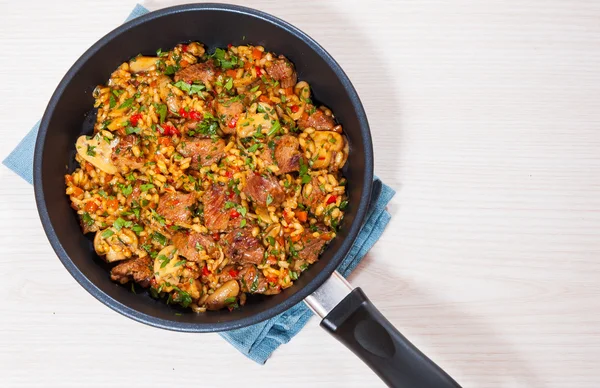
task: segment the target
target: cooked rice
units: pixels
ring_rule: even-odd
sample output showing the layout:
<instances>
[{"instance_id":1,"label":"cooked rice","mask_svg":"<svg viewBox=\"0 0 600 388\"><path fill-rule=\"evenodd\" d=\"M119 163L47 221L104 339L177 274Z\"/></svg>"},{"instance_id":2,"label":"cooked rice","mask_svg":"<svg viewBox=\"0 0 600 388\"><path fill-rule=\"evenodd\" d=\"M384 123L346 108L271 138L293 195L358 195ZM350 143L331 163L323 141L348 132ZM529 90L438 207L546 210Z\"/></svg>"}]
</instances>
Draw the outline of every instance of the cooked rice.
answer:
<instances>
[{"instance_id":1,"label":"cooked rice","mask_svg":"<svg viewBox=\"0 0 600 388\"><path fill-rule=\"evenodd\" d=\"M201 44L194 42L186 45L178 45L170 51L158 51L156 57L139 56L123 64L113 72L107 84L98 86L94 92L97 119L93 136L78 138L76 159L80 167L66 177L66 191L80 219L84 233L95 233L94 245L97 253L116 265L111 272L111 279L123 284L130 282L149 288L151 294L199 312L226 307L233 309L245 303L247 293L275 294L288 287L316 260L324 245L334 238L346 206L345 181L339 171L348 157L348 145L330 109L313 105L309 84L297 81L292 64L259 46L231 46L208 56ZM206 210L221 200L224 204L218 212L207 215ZM182 246L197 241L191 250ZM226 226L213 226L222 221L226 219ZM259 190L250 190L256 180Z\"/></svg>"}]
</instances>

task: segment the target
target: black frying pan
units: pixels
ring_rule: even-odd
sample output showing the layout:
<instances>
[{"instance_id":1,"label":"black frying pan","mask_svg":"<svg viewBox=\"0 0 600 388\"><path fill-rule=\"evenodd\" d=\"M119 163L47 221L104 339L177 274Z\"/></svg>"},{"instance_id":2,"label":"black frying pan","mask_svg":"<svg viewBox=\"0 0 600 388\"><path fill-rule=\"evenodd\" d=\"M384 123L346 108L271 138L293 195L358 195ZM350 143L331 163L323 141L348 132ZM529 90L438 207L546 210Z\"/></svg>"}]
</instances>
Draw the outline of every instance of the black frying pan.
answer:
<instances>
[{"instance_id":1,"label":"black frying pan","mask_svg":"<svg viewBox=\"0 0 600 388\"><path fill-rule=\"evenodd\" d=\"M148 14L123 25L102 38L83 54L63 78L52 97L41 122L35 150L34 167L35 196L43 226L53 248L67 269L83 287L104 304L128 317L159 328L190 332L214 332L244 327L272 317L305 300L314 311L323 318L321 325L360 357L390 386L417 387L457 387L456 382L406 340L377 310L359 288L353 289L334 271L348 252L362 225L370 198L373 178L373 151L368 123L358 95L344 72L329 54L311 38L288 23L259 11L231 5L197 4L169 8ZM65 166L72 164L75 141L82 133L91 133L94 119L92 92L96 85L103 84L117 66L139 53L152 54L159 48L170 48L178 43L199 39L209 50L232 43L236 45L248 43L263 45L270 51L285 54L295 65L300 79L308 81L314 93L314 97L331 108L342 125L350 145L350 156L343 172L347 178L349 203L341 230L319 260L296 281L294 286L275 296L250 296L245 307L231 311L211 311L201 314L176 309L152 298L133 293L110 280L105 263L95 254L91 240L83 235L65 192L64 178Z\"/></svg>"}]
</instances>

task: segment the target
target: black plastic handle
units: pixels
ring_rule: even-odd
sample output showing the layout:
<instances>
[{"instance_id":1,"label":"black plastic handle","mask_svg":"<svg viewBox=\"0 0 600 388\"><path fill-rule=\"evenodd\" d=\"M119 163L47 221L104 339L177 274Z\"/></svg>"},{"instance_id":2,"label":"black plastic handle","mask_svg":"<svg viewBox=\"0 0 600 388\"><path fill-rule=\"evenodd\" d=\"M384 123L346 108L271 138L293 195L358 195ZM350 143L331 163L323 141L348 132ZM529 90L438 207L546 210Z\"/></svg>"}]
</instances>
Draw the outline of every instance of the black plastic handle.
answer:
<instances>
[{"instance_id":1,"label":"black plastic handle","mask_svg":"<svg viewBox=\"0 0 600 388\"><path fill-rule=\"evenodd\" d=\"M321 322L321 326L327 330L337 339L356 354L360 358L390 387L415 388L435 388L460 387L460 385L404 337L375 307L360 288L356 288L343 299Z\"/></svg>"}]
</instances>

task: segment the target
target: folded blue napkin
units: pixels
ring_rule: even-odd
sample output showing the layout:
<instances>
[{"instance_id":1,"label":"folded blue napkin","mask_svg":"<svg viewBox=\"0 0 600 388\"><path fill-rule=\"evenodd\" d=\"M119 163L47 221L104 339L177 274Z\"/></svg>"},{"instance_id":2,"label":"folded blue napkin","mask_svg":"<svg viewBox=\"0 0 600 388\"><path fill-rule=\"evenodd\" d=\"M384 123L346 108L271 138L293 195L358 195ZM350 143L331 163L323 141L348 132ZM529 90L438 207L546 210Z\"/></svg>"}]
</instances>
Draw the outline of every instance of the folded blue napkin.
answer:
<instances>
[{"instance_id":1,"label":"folded blue napkin","mask_svg":"<svg viewBox=\"0 0 600 388\"><path fill-rule=\"evenodd\" d=\"M246 356L258 363L263 364L280 345L288 342L304 327L313 313L304 303L300 303L295 306L273 318L263 322L244 328L220 333L220 335ZM366 220L348 255L337 269L342 275L347 276L352 272L364 256L372 247L382 234L390 219L390 215L385 208L395 193L393 189L384 184L376 177L374 181L371 200ZM32 176L33 154L36 138L40 123L38 122L2 163L30 183L32 183ZM146 8L138 4L126 20L130 20L149 12Z\"/></svg>"}]
</instances>

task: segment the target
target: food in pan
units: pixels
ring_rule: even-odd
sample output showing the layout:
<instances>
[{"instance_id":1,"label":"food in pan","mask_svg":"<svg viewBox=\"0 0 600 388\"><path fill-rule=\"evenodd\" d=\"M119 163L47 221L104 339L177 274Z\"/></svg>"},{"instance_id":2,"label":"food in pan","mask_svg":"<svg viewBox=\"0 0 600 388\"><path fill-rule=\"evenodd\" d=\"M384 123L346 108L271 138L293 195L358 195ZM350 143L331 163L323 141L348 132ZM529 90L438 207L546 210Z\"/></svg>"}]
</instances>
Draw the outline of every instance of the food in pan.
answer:
<instances>
[{"instance_id":1,"label":"food in pan","mask_svg":"<svg viewBox=\"0 0 600 388\"><path fill-rule=\"evenodd\" d=\"M170 51L158 51L155 56L138 56L116 68L106 85L98 86L94 91L97 118L93 135L80 137L76 143L78 168L66 177L66 191L79 217L84 233L94 233L95 252L113 266L110 272L111 279L122 284L130 282L149 289L152 295L198 312L226 308L233 309L245 304L247 294L276 294L289 287L309 265L317 261L325 246L335 237L347 203L345 192L346 180L340 172L348 156L348 144L330 109L313 103L308 83L298 80L294 65L283 56L267 52L261 46L230 46L208 54L200 43L179 44Z\"/></svg>"}]
</instances>

